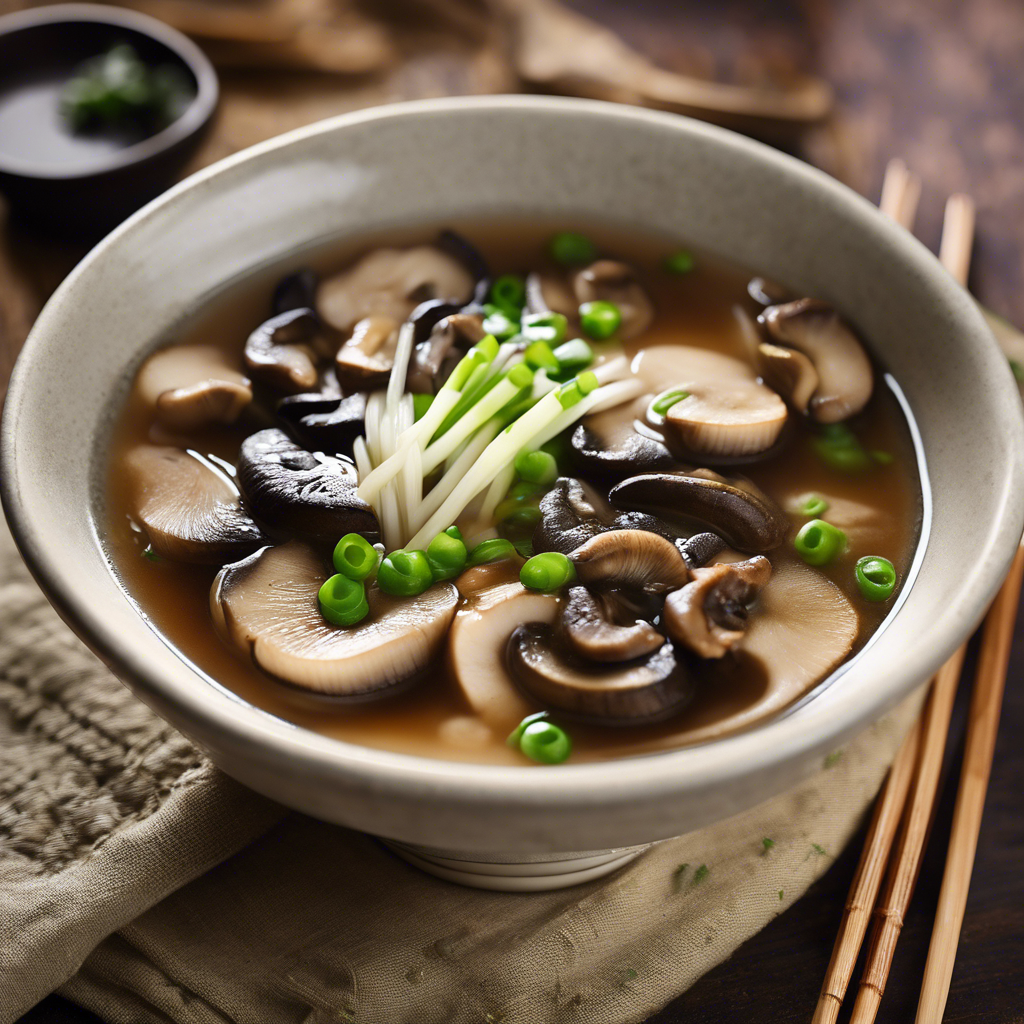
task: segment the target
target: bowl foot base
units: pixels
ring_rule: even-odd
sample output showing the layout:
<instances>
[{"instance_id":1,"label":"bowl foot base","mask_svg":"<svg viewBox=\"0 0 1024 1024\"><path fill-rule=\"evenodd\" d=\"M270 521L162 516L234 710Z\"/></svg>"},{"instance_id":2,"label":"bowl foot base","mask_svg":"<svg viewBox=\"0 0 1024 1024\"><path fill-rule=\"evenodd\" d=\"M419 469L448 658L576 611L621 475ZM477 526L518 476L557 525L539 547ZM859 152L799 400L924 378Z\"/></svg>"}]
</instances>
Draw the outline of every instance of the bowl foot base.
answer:
<instances>
[{"instance_id":1,"label":"bowl foot base","mask_svg":"<svg viewBox=\"0 0 1024 1024\"><path fill-rule=\"evenodd\" d=\"M562 889L603 877L628 864L648 848L650 844L588 853L557 854L547 858L503 862L467 859L473 855L462 855L449 851L440 851L386 840L382 840L387 847L408 863L439 878L469 887L508 892L532 892Z\"/></svg>"}]
</instances>

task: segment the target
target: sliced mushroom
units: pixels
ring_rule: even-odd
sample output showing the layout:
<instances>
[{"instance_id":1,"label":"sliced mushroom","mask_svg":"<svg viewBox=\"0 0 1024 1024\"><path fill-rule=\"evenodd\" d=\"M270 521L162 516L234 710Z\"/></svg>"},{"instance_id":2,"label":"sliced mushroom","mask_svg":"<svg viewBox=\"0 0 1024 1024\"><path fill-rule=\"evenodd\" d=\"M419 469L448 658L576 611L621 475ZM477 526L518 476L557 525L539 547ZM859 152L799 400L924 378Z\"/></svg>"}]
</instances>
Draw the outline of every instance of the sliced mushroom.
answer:
<instances>
[{"instance_id":1,"label":"sliced mushroom","mask_svg":"<svg viewBox=\"0 0 1024 1024\"><path fill-rule=\"evenodd\" d=\"M610 301L620 309L622 319L617 333L620 338L628 340L641 334L649 327L654 315L653 307L646 293L637 280L632 268L621 262L609 260L599 260L574 275L573 286L578 305L593 301Z\"/></svg>"},{"instance_id":2,"label":"sliced mushroom","mask_svg":"<svg viewBox=\"0 0 1024 1024\"><path fill-rule=\"evenodd\" d=\"M434 326L428 339L416 345L410 362L406 389L414 393L431 394L438 390L446 378L442 370L446 360L453 352L462 355L485 335L482 324L484 319L479 315L462 313L455 313L446 316Z\"/></svg>"},{"instance_id":3,"label":"sliced mushroom","mask_svg":"<svg viewBox=\"0 0 1024 1024\"><path fill-rule=\"evenodd\" d=\"M517 628L508 642L508 664L513 677L526 693L546 706L580 719L608 725L659 721L680 711L693 697L695 690L683 664L676 657L671 644L667 643L643 658L604 669L560 650L549 625L528 624Z\"/></svg>"},{"instance_id":4,"label":"sliced mushroom","mask_svg":"<svg viewBox=\"0 0 1024 1024\"><path fill-rule=\"evenodd\" d=\"M578 304L572 290L563 279L552 274L532 272L526 277L526 308L529 313L535 314L548 311L560 313L575 323L578 312Z\"/></svg>"},{"instance_id":5,"label":"sliced mushroom","mask_svg":"<svg viewBox=\"0 0 1024 1024\"><path fill-rule=\"evenodd\" d=\"M357 473L352 463L320 453L313 453L298 446L280 429L266 429L250 436L241 444L238 466L239 487L254 518L271 531L281 535L332 544L349 532L359 533L372 542L378 538L379 526L373 509L356 495Z\"/></svg>"},{"instance_id":6,"label":"sliced mushroom","mask_svg":"<svg viewBox=\"0 0 1024 1024\"><path fill-rule=\"evenodd\" d=\"M472 303L480 306L485 300L490 287L490 271L487 263L477 248L463 236L450 229L444 229L439 234L435 243L438 248L462 264L475 280Z\"/></svg>"},{"instance_id":7,"label":"sliced mushroom","mask_svg":"<svg viewBox=\"0 0 1024 1024\"><path fill-rule=\"evenodd\" d=\"M694 570L692 582L666 597L662 622L670 638L693 651L702 658L721 658L743 639L747 623L748 607L771 576L771 564L766 557L756 556L748 561L729 564L721 564Z\"/></svg>"},{"instance_id":8,"label":"sliced mushroom","mask_svg":"<svg viewBox=\"0 0 1024 1024\"><path fill-rule=\"evenodd\" d=\"M196 455L173 447L142 445L128 450L120 464L127 486L129 506L134 519L143 527L153 551L169 560L219 565L248 553L268 542L252 519L242 510L237 490L229 478Z\"/></svg>"},{"instance_id":9,"label":"sliced mushroom","mask_svg":"<svg viewBox=\"0 0 1024 1024\"><path fill-rule=\"evenodd\" d=\"M786 562L776 566L771 578L760 594L757 611L750 619L739 649L759 659L765 667L772 696L771 706L763 709L764 713L785 705L798 697L812 684L826 677L847 657L858 635L859 623L857 612L838 587L819 572L796 562Z\"/></svg>"},{"instance_id":10,"label":"sliced mushroom","mask_svg":"<svg viewBox=\"0 0 1024 1024\"><path fill-rule=\"evenodd\" d=\"M249 379L228 364L226 357L219 349L204 345L171 346L152 355L141 368L135 382L136 391L162 424L172 430L189 431L215 424L232 424L252 400L252 388Z\"/></svg>"},{"instance_id":11,"label":"sliced mushroom","mask_svg":"<svg viewBox=\"0 0 1024 1024\"><path fill-rule=\"evenodd\" d=\"M572 433L571 442L574 463L582 474L600 479L619 480L639 472L667 471L678 468L676 461L664 443L662 435L648 427L642 420L653 396L646 395L631 403L625 403L612 409L585 417Z\"/></svg>"},{"instance_id":12,"label":"sliced mushroom","mask_svg":"<svg viewBox=\"0 0 1024 1024\"><path fill-rule=\"evenodd\" d=\"M664 644L666 638L647 621L634 618L631 623L610 594L594 594L583 585L569 588L561 615L557 622L556 631L565 645L580 657L599 662L619 662L631 660L653 653Z\"/></svg>"},{"instance_id":13,"label":"sliced mushroom","mask_svg":"<svg viewBox=\"0 0 1024 1024\"><path fill-rule=\"evenodd\" d=\"M687 380L716 381L751 381L755 379L755 372L748 362L719 352L692 346L673 344L647 345L632 359L632 370L645 384L651 394L661 393L670 382ZM639 419L645 418L640 412Z\"/></svg>"},{"instance_id":14,"label":"sliced mushroom","mask_svg":"<svg viewBox=\"0 0 1024 1024\"><path fill-rule=\"evenodd\" d=\"M275 288L272 299L272 312L274 316L296 309L314 307L318 278L314 271L308 268L303 268L282 279Z\"/></svg>"},{"instance_id":15,"label":"sliced mushroom","mask_svg":"<svg viewBox=\"0 0 1024 1024\"><path fill-rule=\"evenodd\" d=\"M445 299L463 305L473 293L474 278L460 262L433 246L423 245L405 249L382 248L370 252L350 268L321 282L317 291L316 310L326 323L344 333L350 332L357 322L371 316L383 316L399 323L404 322L418 304L429 299Z\"/></svg>"},{"instance_id":16,"label":"sliced mushroom","mask_svg":"<svg viewBox=\"0 0 1024 1024\"><path fill-rule=\"evenodd\" d=\"M763 553L776 547L784 541L790 529L790 521L778 505L749 481L724 479L716 474L705 471L690 474L676 473L642 474L623 481L612 488L609 497L612 502L622 507L693 520L720 535L741 551Z\"/></svg>"},{"instance_id":17,"label":"sliced mushroom","mask_svg":"<svg viewBox=\"0 0 1024 1024\"><path fill-rule=\"evenodd\" d=\"M820 383L817 371L809 358L798 350L763 342L758 345L756 355L758 370L765 383L783 396L799 413L806 413L810 402Z\"/></svg>"},{"instance_id":18,"label":"sliced mushroom","mask_svg":"<svg viewBox=\"0 0 1024 1024\"><path fill-rule=\"evenodd\" d=\"M317 363L320 358L329 354L325 337L318 319L310 308L297 308L280 313L262 324L250 334L245 346L244 355L246 367L255 379L281 393L296 394L309 391L317 385L318 377Z\"/></svg>"},{"instance_id":19,"label":"sliced mushroom","mask_svg":"<svg viewBox=\"0 0 1024 1024\"><path fill-rule=\"evenodd\" d=\"M220 570L211 590L211 610L215 624L226 640L250 655L259 668L280 680L325 697L365 700L387 695L414 679L439 653L456 608L458 595L451 583L439 582L414 598L392 598L371 585L368 589L369 616L357 625L342 628L327 624L318 611L317 593L328 574L323 560L311 547L295 540L277 547L265 547L248 558Z\"/></svg>"},{"instance_id":20,"label":"sliced mushroom","mask_svg":"<svg viewBox=\"0 0 1024 1024\"><path fill-rule=\"evenodd\" d=\"M747 291L750 297L756 302L763 306L767 306L784 303L790 301L792 297L791 293L781 285L767 278L758 276L753 278L748 282Z\"/></svg>"},{"instance_id":21,"label":"sliced mushroom","mask_svg":"<svg viewBox=\"0 0 1024 1024\"><path fill-rule=\"evenodd\" d=\"M491 566L480 566L490 572L483 576L475 569L468 570L454 582L468 599L465 607L459 610L449 632L448 661L452 675L473 712L495 729L507 733L527 715L538 710L524 699L509 674L506 664L506 648L512 632L524 622L552 623L558 615L562 602L557 595L529 591L504 569L496 576Z\"/></svg>"},{"instance_id":22,"label":"sliced mushroom","mask_svg":"<svg viewBox=\"0 0 1024 1024\"><path fill-rule=\"evenodd\" d=\"M355 439L365 433L365 413L367 397L364 392L357 392L346 397L326 397L320 394L296 395L284 399L278 404L277 412L296 441L309 450L351 456Z\"/></svg>"},{"instance_id":23,"label":"sliced mushroom","mask_svg":"<svg viewBox=\"0 0 1024 1024\"><path fill-rule=\"evenodd\" d=\"M598 491L588 484L572 477L561 477L541 500L539 506L541 518L535 530L532 541L535 553L555 551L568 555L594 537L609 530L620 529L645 530L669 539L675 536L668 526L654 517L635 512L617 513Z\"/></svg>"},{"instance_id":24,"label":"sliced mushroom","mask_svg":"<svg viewBox=\"0 0 1024 1024\"><path fill-rule=\"evenodd\" d=\"M643 530L623 529L600 533L569 554L579 579L585 584L630 587L645 590L650 593L665 593L685 585L691 579L690 571L675 544L661 536Z\"/></svg>"},{"instance_id":25,"label":"sliced mushroom","mask_svg":"<svg viewBox=\"0 0 1024 1024\"><path fill-rule=\"evenodd\" d=\"M708 563L726 547L724 539L712 532L701 532L684 539L680 538L675 541L677 547L687 565L691 570L702 567Z\"/></svg>"},{"instance_id":26,"label":"sliced mushroom","mask_svg":"<svg viewBox=\"0 0 1024 1024\"><path fill-rule=\"evenodd\" d=\"M668 449L679 458L684 459L702 456L737 458L763 453L775 444L786 422L787 410L785 403L769 388L754 381L692 381L679 384L677 388L688 396L672 404L663 416L649 411L655 425L661 427Z\"/></svg>"},{"instance_id":27,"label":"sliced mushroom","mask_svg":"<svg viewBox=\"0 0 1024 1024\"><path fill-rule=\"evenodd\" d=\"M371 315L356 323L350 337L338 350L335 361L335 371L340 385L345 392L370 391L386 386L393 367L398 338L399 324L395 319L384 315Z\"/></svg>"},{"instance_id":28,"label":"sliced mushroom","mask_svg":"<svg viewBox=\"0 0 1024 1024\"><path fill-rule=\"evenodd\" d=\"M869 359L857 338L832 307L818 300L802 299L796 301L767 308L760 318L774 339L805 354L813 364L820 381L810 401L810 411L813 418L824 423L838 422L860 411L870 399L873 388L873 373Z\"/></svg>"}]
</instances>

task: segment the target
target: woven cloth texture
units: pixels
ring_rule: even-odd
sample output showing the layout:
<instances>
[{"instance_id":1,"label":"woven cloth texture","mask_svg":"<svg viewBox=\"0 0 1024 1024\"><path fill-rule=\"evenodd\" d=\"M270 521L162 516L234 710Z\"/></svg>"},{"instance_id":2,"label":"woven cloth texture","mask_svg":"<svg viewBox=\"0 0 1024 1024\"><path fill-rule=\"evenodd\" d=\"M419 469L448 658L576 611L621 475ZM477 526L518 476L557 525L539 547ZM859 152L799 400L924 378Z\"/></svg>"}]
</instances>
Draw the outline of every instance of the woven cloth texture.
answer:
<instances>
[{"instance_id":1,"label":"woven cloth texture","mask_svg":"<svg viewBox=\"0 0 1024 1024\"><path fill-rule=\"evenodd\" d=\"M370 837L285 812L224 776L124 688L62 623L30 578L4 526L0 530L0 1022L7 1024L54 987L114 1024L231 1023L538 1024L622 1024L640 1020L676 996L794 901L830 865L861 820L920 701L915 697L831 757L818 775L797 789L708 829L657 845L608 879L559 892L513 896L465 889L418 873Z\"/></svg>"}]
</instances>

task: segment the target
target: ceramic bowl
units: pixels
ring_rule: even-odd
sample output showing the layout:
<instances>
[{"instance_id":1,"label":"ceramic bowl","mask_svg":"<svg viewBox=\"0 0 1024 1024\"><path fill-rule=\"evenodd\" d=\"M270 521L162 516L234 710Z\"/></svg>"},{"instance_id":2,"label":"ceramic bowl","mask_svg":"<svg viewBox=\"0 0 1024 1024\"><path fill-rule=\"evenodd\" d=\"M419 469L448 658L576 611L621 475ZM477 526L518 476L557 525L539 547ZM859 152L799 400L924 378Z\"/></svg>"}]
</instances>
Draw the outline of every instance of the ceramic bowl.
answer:
<instances>
[{"instance_id":1,"label":"ceramic bowl","mask_svg":"<svg viewBox=\"0 0 1024 1024\"><path fill-rule=\"evenodd\" d=\"M974 304L927 250L851 191L810 167L742 137L676 116L591 102L527 97L498 97L401 104L319 123L241 153L190 178L141 211L98 246L60 287L38 320L15 370L3 422L3 502L18 542L34 574L63 616L144 701L198 743L228 774L293 808L379 835L455 874L511 875L576 880L622 862L622 848L682 834L789 788L820 766L823 757L890 708L928 677L974 628L1003 576L1024 525L1024 426L1011 374ZM329 238L416 222L431 223L478 213L604 218L666 232L836 304L901 384L920 430L932 497L915 580L885 628L855 662L793 710L744 733L688 749L608 763L516 768L449 763L361 748L305 731L256 709L208 679L155 631L123 591L105 551L102 476L108 427L140 362L165 334L225 283ZM598 851L573 859L565 851Z\"/></svg>"},{"instance_id":2,"label":"ceramic bowl","mask_svg":"<svg viewBox=\"0 0 1024 1024\"><path fill-rule=\"evenodd\" d=\"M60 4L17 12L0 19L0 190L7 198L13 216L55 234L80 236L94 241L173 183L202 140L216 109L219 88L216 73L205 54L185 36L152 17L99 4ZM112 146L102 137L68 138L58 129L57 108L60 89L82 63L121 43L128 43L149 66L172 66L195 88L195 96L177 119L161 131L131 144Z\"/></svg>"}]
</instances>

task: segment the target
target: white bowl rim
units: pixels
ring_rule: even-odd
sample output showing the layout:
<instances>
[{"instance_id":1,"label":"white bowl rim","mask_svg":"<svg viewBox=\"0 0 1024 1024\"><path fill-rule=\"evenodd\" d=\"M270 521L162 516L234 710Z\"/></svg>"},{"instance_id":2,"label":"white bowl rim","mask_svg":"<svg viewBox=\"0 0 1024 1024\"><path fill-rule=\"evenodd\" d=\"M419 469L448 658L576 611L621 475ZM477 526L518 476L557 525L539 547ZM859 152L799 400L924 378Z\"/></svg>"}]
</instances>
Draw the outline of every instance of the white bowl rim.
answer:
<instances>
[{"instance_id":1,"label":"white bowl rim","mask_svg":"<svg viewBox=\"0 0 1024 1024\"><path fill-rule=\"evenodd\" d=\"M873 218L873 230L904 259L932 280L941 268L932 253L846 186L809 165L736 133L677 115L597 101L522 95L503 95L411 101L344 114L293 131L246 149L190 176L132 216L96 246L58 288L38 318L12 376L0 440L0 457L7 469L0 477L0 494L17 543L35 578L63 618L146 699L174 706L208 735L214 732L222 746L248 758L256 746L267 769L293 772L299 764L319 775L359 784L381 795L391 792L443 799L448 804L531 807L598 807L621 805L642 793L646 804L681 792L709 791L770 769L781 761L830 750L877 717L935 671L979 621L1005 573L1024 528L1024 505L1013 497L1024 492L1024 460L1010 460L1005 481L1000 481L1000 511L985 535L983 565L968 581L937 622L950 626L928 650L921 649L866 687L843 693L829 703L829 723L812 717L816 702L738 734L698 746L611 761L564 765L549 769L452 762L370 748L323 736L278 718L215 686L186 687L151 673L144 657L106 626L101 610L91 606L86 594L62 578L59 554L42 544L17 482L20 470L14 459L15 410L26 398L23 384L37 344L74 281L141 222L173 207L185 193L240 164L308 138L376 120L416 117L470 109L509 108L653 123L743 153L806 183L857 218ZM973 301L951 280L943 284L969 332L996 346ZM1007 371L1004 400L1018 400ZM1019 449L1024 450L1024 420L1016 429ZM184 659L181 671L195 675Z\"/></svg>"}]
</instances>

